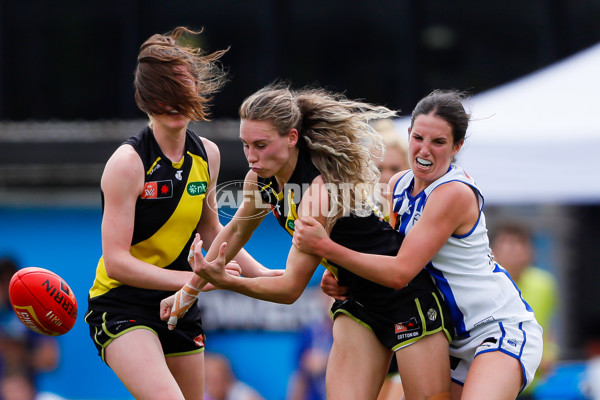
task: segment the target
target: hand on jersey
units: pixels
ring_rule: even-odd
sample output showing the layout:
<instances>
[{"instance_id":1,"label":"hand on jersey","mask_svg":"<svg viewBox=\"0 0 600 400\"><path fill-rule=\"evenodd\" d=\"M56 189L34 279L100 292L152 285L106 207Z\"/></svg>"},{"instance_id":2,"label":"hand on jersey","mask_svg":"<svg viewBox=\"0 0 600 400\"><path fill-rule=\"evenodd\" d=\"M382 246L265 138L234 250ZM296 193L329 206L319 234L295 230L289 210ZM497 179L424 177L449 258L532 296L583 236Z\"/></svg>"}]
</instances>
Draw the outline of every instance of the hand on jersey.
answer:
<instances>
[{"instance_id":1,"label":"hand on jersey","mask_svg":"<svg viewBox=\"0 0 600 400\"><path fill-rule=\"evenodd\" d=\"M329 270L325 270L321 281L320 286L323 292L327 295L337 300L347 300L348 287L339 285L337 280L333 274Z\"/></svg>"},{"instance_id":2,"label":"hand on jersey","mask_svg":"<svg viewBox=\"0 0 600 400\"><path fill-rule=\"evenodd\" d=\"M325 241L329 239L324 227L317 220L312 217L303 217L295 221L295 227L292 242L298 249L306 253L313 254L323 257L322 251Z\"/></svg>"}]
</instances>

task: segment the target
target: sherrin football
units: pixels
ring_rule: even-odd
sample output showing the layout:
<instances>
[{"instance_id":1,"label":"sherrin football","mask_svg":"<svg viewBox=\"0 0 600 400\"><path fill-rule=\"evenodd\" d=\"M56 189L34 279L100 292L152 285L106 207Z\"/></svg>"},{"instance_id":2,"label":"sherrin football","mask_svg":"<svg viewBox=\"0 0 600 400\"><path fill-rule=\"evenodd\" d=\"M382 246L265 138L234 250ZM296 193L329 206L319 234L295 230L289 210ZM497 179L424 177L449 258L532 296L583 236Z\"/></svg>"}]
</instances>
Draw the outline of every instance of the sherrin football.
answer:
<instances>
[{"instance_id":1,"label":"sherrin football","mask_svg":"<svg viewBox=\"0 0 600 400\"><path fill-rule=\"evenodd\" d=\"M49 270L36 267L27 267L16 272L11 279L9 286L9 296L14 311L23 324L32 330L43 335L54 336L65 334L74 326L77 316L77 304L75 296L68 284L57 274Z\"/></svg>"}]
</instances>

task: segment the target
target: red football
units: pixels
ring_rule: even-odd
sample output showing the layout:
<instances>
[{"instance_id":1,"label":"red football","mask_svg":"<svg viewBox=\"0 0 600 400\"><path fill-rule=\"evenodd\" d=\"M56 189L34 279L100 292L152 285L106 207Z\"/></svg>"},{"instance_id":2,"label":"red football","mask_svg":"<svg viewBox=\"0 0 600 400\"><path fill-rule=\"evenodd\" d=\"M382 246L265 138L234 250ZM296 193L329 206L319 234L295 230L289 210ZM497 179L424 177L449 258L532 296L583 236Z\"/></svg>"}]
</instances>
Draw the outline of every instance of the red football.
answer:
<instances>
[{"instance_id":1,"label":"red football","mask_svg":"<svg viewBox=\"0 0 600 400\"><path fill-rule=\"evenodd\" d=\"M43 335L54 336L65 334L74 326L77 316L77 303L74 293L65 281L55 273L46 269L35 267L27 267L16 272L11 279L9 286L9 295L14 311L23 324L32 330Z\"/></svg>"}]
</instances>

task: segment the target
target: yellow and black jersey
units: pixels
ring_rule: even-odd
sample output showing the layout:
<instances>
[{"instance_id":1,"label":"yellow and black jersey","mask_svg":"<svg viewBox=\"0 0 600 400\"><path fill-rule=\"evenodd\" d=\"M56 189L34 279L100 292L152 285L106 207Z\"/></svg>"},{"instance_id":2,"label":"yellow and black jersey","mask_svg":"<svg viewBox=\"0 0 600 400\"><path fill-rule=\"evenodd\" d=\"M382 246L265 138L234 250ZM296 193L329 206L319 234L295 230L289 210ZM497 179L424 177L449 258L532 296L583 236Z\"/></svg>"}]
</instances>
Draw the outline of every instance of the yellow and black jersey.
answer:
<instances>
[{"instance_id":1,"label":"yellow and black jersey","mask_svg":"<svg viewBox=\"0 0 600 400\"><path fill-rule=\"evenodd\" d=\"M258 177L258 186L261 197L264 202L270 205L273 214L277 219L279 224L291 235L293 235L294 229L294 222L298 217L297 210L303 195L306 190L317 176L321 175L319 171L312 163L308 155L301 151L298 156L297 164L288 182L283 189L280 189L275 177L267 178Z\"/></svg>"},{"instance_id":2,"label":"yellow and black jersey","mask_svg":"<svg viewBox=\"0 0 600 400\"><path fill-rule=\"evenodd\" d=\"M366 216L360 216L351 215L340 218L333 227L330 236L333 241L353 250L365 253L387 255L396 255L404 237L396 231L375 213ZM269 204L273 213L282 227L293 236L294 222L298 217L297 209L305 192L313 181L320 173L311 161L307 152L300 150L296 167L288 183L280 188L275 177L267 178L258 178L258 187L263 201ZM423 270L408 286L401 290L396 290L374 283L351 272L336 264L323 259L321 264L337 276L340 285L349 287L351 297L370 309L384 309L396 302L408 301L412 303L412 298L435 290L429 275Z\"/></svg>"},{"instance_id":3,"label":"yellow and black jersey","mask_svg":"<svg viewBox=\"0 0 600 400\"><path fill-rule=\"evenodd\" d=\"M187 260L190 247L203 209L203 205L210 179L207 155L201 139L191 131L187 131L184 157L178 162L171 162L162 152L155 139L151 129L147 127L138 134L123 142L132 146L139 155L143 163L145 171L145 181L143 190L136 202L134 228L130 252L135 257L161 268L177 270L191 270ZM125 305L156 309L162 299L169 296L173 292L144 289L124 285L107 276L103 258L99 259L94 283L89 293L90 305L97 309L107 306Z\"/></svg>"}]
</instances>

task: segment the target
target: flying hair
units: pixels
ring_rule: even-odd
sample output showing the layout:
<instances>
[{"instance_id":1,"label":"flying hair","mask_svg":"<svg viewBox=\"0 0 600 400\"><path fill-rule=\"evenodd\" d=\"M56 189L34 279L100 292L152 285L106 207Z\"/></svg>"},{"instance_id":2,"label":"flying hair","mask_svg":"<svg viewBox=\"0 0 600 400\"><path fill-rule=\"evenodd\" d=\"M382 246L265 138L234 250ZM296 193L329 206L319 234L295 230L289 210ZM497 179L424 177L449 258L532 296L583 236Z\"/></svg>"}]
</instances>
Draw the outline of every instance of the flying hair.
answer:
<instances>
[{"instance_id":1,"label":"flying hair","mask_svg":"<svg viewBox=\"0 0 600 400\"><path fill-rule=\"evenodd\" d=\"M369 124L372 120L395 117L398 113L385 107L348 99L344 95L330 92L319 88L305 88L293 91L287 84L277 83L263 88L246 99L240 108L240 118L248 120L269 121L283 137L293 128L298 130L300 138L298 146L308 150L312 162L320 172L325 183L338 189L334 192L330 190L332 205L327 221L329 228L342 216L351 214L362 215L366 212L370 212L369 199L377 189L380 173L373 159L372 150L383 148L382 136Z\"/></svg>"},{"instance_id":2,"label":"flying hair","mask_svg":"<svg viewBox=\"0 0 600 400\"><path fill-rule=\"evenodd\" d=\"M182 34L198 35L202 32L196 32L184 27L178 27L170 33L153 35L141 45L134 80L136 103L140 109L150 115L165 113L165 105L169 106L191 119L196 121L209 119L208 105L212 99L212 95L220 90L226 82L226 73L220 65L219 60L228 49L216 51L210 54L204 54L202 49L193 47L183 44ZM195 82L195 90L181 78L185 76L180 70L176 70L177 65L187 67Z\"/></svg>"}]
</instances>

